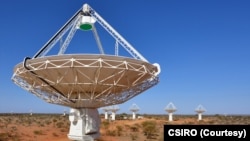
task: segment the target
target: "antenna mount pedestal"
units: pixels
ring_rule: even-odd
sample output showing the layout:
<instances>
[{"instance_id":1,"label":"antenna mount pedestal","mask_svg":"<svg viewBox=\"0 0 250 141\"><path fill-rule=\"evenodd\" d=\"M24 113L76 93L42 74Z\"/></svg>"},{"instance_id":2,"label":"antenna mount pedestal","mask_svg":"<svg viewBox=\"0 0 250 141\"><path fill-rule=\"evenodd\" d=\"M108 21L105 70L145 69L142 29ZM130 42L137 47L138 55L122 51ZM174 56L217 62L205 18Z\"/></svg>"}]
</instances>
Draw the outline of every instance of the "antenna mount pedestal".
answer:
<instances>
[{"instance_id":1,"label":"antenna mount pedestal","mask_svg":"<svg viewBox=\"0 0 250 141\"><path fill-rule=\"evenodd\" d=\"M91 108L87 108L75 109L71 108L69 115L70 125L70 130L68 136L68 137L70 140L79 141L94 141L94 139L98 139L100 136L99 128L100 122L99 114L97 109Z\"/></svg>"}]
</instances>

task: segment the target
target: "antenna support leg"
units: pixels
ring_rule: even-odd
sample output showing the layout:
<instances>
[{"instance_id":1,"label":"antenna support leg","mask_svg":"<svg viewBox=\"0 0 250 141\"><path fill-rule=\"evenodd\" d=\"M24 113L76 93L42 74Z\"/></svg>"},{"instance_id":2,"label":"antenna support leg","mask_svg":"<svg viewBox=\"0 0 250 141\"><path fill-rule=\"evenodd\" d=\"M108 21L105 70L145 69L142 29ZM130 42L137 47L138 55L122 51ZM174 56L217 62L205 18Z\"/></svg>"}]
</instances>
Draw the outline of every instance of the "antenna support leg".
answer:
<instances>
[{"instance_id":1,"label":"antenna support leg","mask_svg":"<svg viewBox=\"0 0 250 141\"><path fill-rule=\"evenodd\" d=\"M94 141L94 140L99 138L100 136L99 128L100 124L100 119L98 111L96 108L83 108L77 109L71 108L69 115L70 125L70 130L68 136L68 137L70 140L79 141Z\"/></svg>"}]
</instances>

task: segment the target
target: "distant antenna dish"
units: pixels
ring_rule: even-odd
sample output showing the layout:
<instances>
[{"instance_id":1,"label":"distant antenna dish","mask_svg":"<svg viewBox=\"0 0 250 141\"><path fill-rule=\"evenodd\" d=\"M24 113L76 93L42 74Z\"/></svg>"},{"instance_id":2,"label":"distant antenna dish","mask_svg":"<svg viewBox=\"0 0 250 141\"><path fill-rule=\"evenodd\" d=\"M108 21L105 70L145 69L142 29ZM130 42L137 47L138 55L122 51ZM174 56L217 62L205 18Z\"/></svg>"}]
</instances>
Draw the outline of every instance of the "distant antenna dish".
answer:
<instances>
[{"instance_id":1,"label":"distant antenna dish","mask_svg":"<svg viewBox=\"0 0 250 141\"><path fill-rule=\"evenodd\" d=\"M197 105L199 106L195 109L195 113L196 111L198 115L198 120L202 120L202 113L203 113L207 110L201 105Z\"/></svg>"},{"instance_id":2,"label":"distant antenna dish","mask_svg":"<svg viewBox=\"0 0 250 141\"><path fill-rule=\"evenodd\" d=\"M102 109L105 113L105 120L108 120L108 112L111 111L110 107L108 106L104 107L102 107Z\"/></svg>"},{"instance_id":3,"label":"distant antenna dish","mask_svg":"<svg viewBox=\"0 0 250 141\"><path fill-rule=\"evenodd\" d=\"M32 117L33 113L32 110L30 110L30 114Z\"/></svg>"},{"instance_id":4,"label":"distant antenna dish","mask_svg":"<svg viewBox=\"0 0 250 141\"><path fill-rule=\"evenodd\" d=\"M169 112L167 113L172 113L176 111L177 109L173 103L171 102L165 107L165 111Z\"/></svg>"},{"instance_id":5,"label":"distant antenna dish","mask_svg":"<svg viewBox=\"0 0 250 141\"><path fill-rule=\"evenodd\" d=\"M14 68L14 72L12 79L15 84L30 92L49 103L72 107L69 117L71 122L70 130L68 136L72 140L93 140L99 138L100 134L99 129L99 125L100 121L97 108L118 104L120 104L140 94L150 88L156 85L159 81L160 65L156 63L151 64L129 43L93 9L88 4L84 4L82 8L75 13L66 23L32 58L26 57L23 62L17 64ZM64 54L71 42L74 35L80 31L85 32L92 31L100 54L84 54L80 53L74 54ZM105 54L103 47L95 26L98 22L114 39L115 55ZM118 56L118 49L119 45L125 49L131 56ZM58 45L60 49L56 51ZM87 120L89 122L82 122Z\"/></svg>"},{"instance_id":6,"label":"distant antenna dish","mask_svg":"<svg viewBox=\"0 0 250 141\"><path fill-rule=\"evenodd\" d=\"M115 120L116 114L116 112L120 110L119 106L117 105L113 105L109 107L109 108L111 112L111 120Z\"/></svg>"},{"instance_id":7,"label":"distant antenna dish","mask_svg":"<svg viewBox=\"0 0 250 141\"><path fill-rule=\"evenodd\" d=\"M171 102L165 107L165 111L168 112L169 116L169 121L173 121L173 114L177 109L173 103Z\"/></svg>"},{"instance_id":8,"label":"distant antenna dish","mask_svg":"<svg viewBox=\"0 0 250 141\"><path fill-rule=\"evenodd\" d=\"M136 104L132 104L131 108L130 106L130 111L131 111L133 115L132 114L132 119L136 119L136 114L140 109Z\"/></svg>"},{"instance_id":9,"label":"distant antenna dish","mask_svg":"<svg viewBox=\"0 0 250 141\"><path fill-rule=\"evenodd\" d=\"M63 116L66 116L67 111L64 109L63 114Z\"/></svg>"}]
</instances>

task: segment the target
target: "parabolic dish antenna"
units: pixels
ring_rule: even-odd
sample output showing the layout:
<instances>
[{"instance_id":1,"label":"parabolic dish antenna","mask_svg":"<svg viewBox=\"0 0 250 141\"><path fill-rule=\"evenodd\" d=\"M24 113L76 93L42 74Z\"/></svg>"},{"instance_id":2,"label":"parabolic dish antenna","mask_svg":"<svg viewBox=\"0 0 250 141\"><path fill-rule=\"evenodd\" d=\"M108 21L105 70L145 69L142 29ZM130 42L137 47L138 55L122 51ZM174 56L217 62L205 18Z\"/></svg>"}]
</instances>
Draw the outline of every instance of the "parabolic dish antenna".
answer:
<instances>
[{"instance_id":1,"label":"parabolic dish antenna","mask_svg":"<svg viewBox=\"0 0 250 141\"><path fill-rule=\"evenodd\" d=\"M136 105L135 103L133 104L132 105L130 108L131 113L132 111L132 118L133 120L136 119L136 113L141 109L137 106L139 105Z\"/></svg>"},{"instance_id":2,"label":"parabolic dish antenna","mask_svg":"<svg viewBox=\"0 0 250 141\"><path fill-rule=\"evenodd\" d=\"M165 107L165 111L168 112L169 116L169 121L173 121L173 114L177 109L173 103L171 102Z\"/></svg>"},{"instance_id":3,"label":"parabolic dish antenna","mask_svg":"<svg viewBox=\"0 0 250 141\"><path fill-rule=\"evenodd\" d=\"M202 113L203 113L207 110L201 105L197 105L199 106L195 109L195 113L196 111L198 115L198 121L201 120L202 120Z\"/></svg>"},{"instance_id":4,"label":"parabolic dish antenna","mask_svg":"<svg viewBox=\"0 0 250 141\"><path fill-rule=\"evenodd\" d=\"M157 84L159 80L160 67L158 63L151 64L109 24L93 9L88 4L84 4L63 26L32 58L26 57L23 62L17 64L14 68L14 73L12 77L13 82L17 85L33 94L49 103L71 107L69 115L69 119L71 123L70 130L68 135L69 139L82 141L98 139L100 135L99 130L100 118L99 120L98 108L122 103L132 98ZM98 54L85 54L81 53L73 54L66 53L67 50L75 34L81 32L85 32L92 31L100 53ZM101 41L97 32L96 23L105 29L114 40L115 54L105 54ZM120 56L118 53L118 46L122 47L132 56ZM59 46L58 53L54 54L56 46Z\"/></svg>"},{"instance_id":5,"label":"parabolic dish antenna","mask_svg":"<svg viewBox=\"0 0 250 141\"><path fill-rule=\"evenodd\" d=\"M171 102L165 107L165 111L169 113L172 113L176 111L177 109L173 103Z\"/></svg>"},{"instance_id":6,"label":"parabolic dish antenna","mask_svg":"<svg viewBox=\"0 0 250 141\"><path fill-rule=\"evenodd\" d=\"M195 108L195 112L199 113L203 113L207 110L201 105L198 105L196 109Z\"/></svg>"}]
</instances>

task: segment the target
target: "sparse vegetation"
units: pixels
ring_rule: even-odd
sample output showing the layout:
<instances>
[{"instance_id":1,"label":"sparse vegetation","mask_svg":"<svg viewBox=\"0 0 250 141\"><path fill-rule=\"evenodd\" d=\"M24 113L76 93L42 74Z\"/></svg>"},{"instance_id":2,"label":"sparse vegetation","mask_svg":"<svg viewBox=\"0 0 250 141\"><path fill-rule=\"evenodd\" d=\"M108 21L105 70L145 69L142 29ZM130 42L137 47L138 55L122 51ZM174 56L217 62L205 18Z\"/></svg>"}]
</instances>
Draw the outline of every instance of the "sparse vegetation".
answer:
<instances>
[{"instance_id":1,"label":"sparse vegetation","mask_svg":"<svg viewBox=\"0 0 250 141\"><path fill-rule=\"evenodd\" d=\"M54 114L33 114L32 116L28 114L0 114L0 141L19 141L26 140L30 141L35 140L40 141L39 138L43 136L46 137L51 131L54 123L61 130L55 130L55 133L54 130L52 136L56 137L60 136L64 134L66 135L65 132L68 131L69 123L68 118L61 118L60 115ZM53 121L53 119L57 119L57 122ZM43 140L42 138L41 141Z\"/></svg>"},{"instance_id":2,"label":"sparse vegetation","mask_svg":"<svg viewBox=\"0 0 250 141\"><path fill-rule=\"evenodd\" d=\"M119 125L116 126L117 131L117 135L120 136L122 135L123 127Z\"/></svg>"},{"instance_id":3,"label":"sparse vegetation","mask_svg":"<svg viewBox=\"0 0 250 141\"><path fill-rule=\"evenodd\" d=\"M131 133L130 136L132 141L138 140L137 139L138 137L136 133Z\"/></svg>"},{"instance_id":4,"label":"sparse vegetation","mask_svg":"<svg viewBox=\"0 0 250 141\"><path fill-rule=\"evenodd\" d=\"M142 122L142 126L143 130L142 128L144 135L145 135L147 139L152 139L157 132L158 132L157 129L156 125L156 121L152 120L148 120L150 121L146 121Z\"/></svg>"},{"instance_id":5,"label":"sparse vegetation","mask_svg":"<svg viewBox=\"0 0 250 141\"><path fill-rule=\"evenodd\" d=\"M141 115L145 118L138 120L140 119L133 120L120 118L115 121L110 121L102 119L100 127L101 137L98 141L144 141L148 140L153 141L163 141L163 125L170 124L216 124L246 124L250 125L250 116L230 115L220 115L204 115L202 121L197 121L197 115L174 115L174 120L171 122L168 121L168 115ZM67 141L67 134L69 130L69 123L68 116L64 116L57 114L33 114L32 116L29 114L0 114L0 141L35 141L33 140L40 141L48 140L59 141L58 138L65 138ZM123 113L120 117L129 116Z\"/></svg>"},{"instance_id":6,"label":"sparse vegetation","mask_svg":"<svg viewBox=\"0 0 250 141\"><path fill-rule=\"evenodd\" d=\"M36 130L32 132L36 135L44 135L43 131L41 130Z\"/></svg>"}]
</instances>

